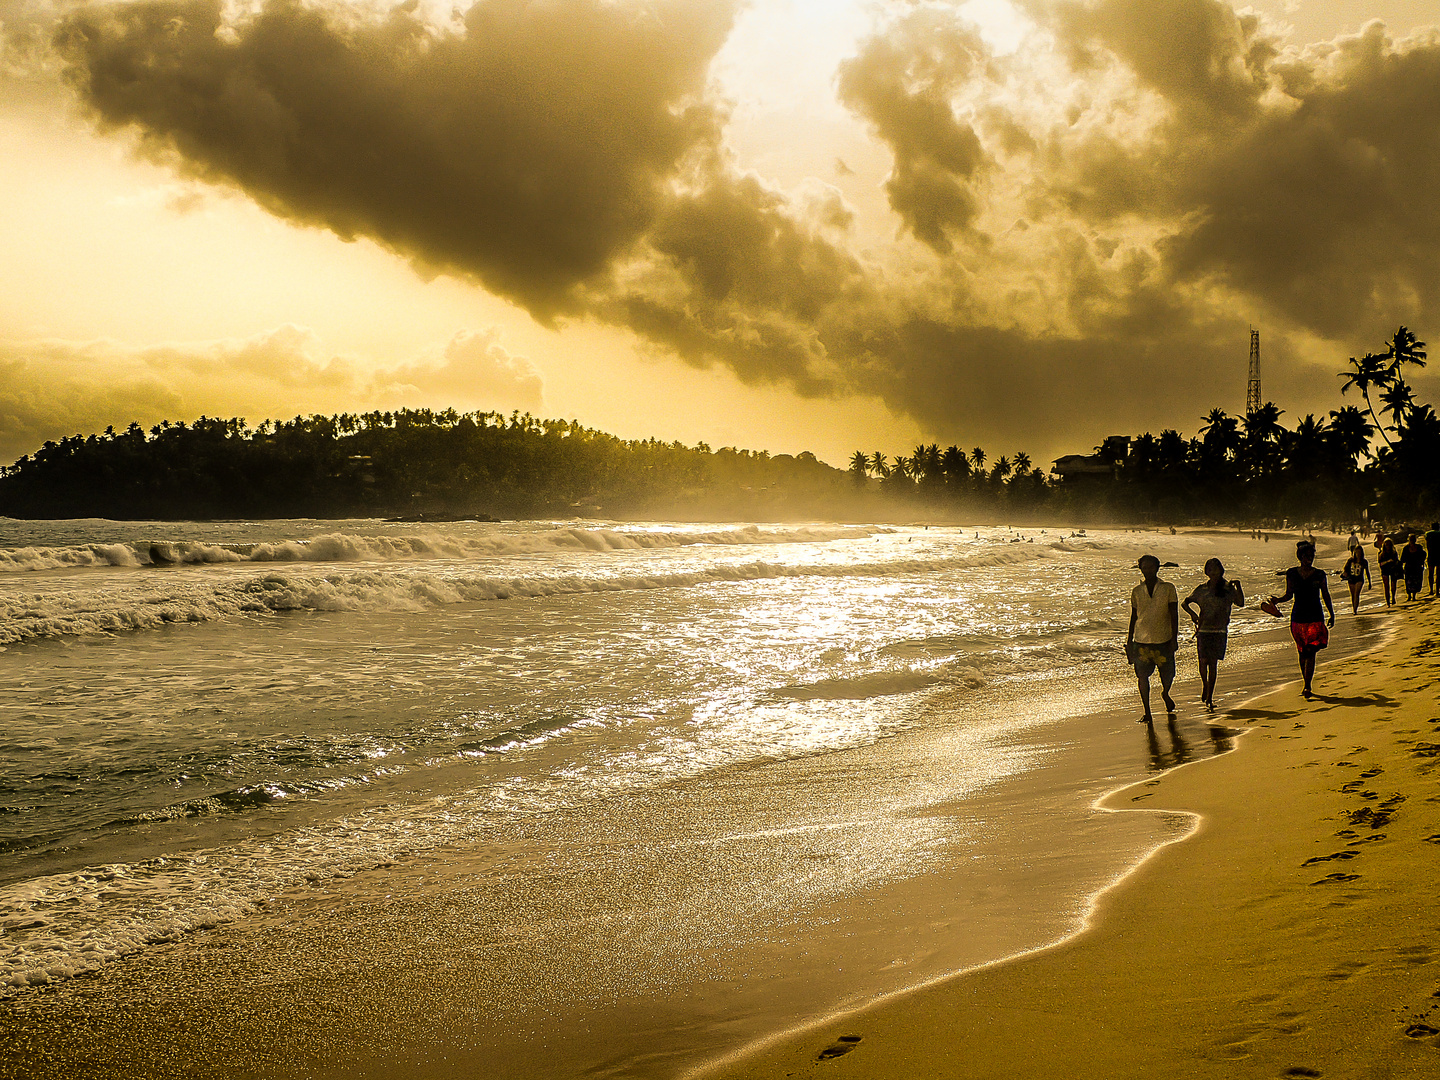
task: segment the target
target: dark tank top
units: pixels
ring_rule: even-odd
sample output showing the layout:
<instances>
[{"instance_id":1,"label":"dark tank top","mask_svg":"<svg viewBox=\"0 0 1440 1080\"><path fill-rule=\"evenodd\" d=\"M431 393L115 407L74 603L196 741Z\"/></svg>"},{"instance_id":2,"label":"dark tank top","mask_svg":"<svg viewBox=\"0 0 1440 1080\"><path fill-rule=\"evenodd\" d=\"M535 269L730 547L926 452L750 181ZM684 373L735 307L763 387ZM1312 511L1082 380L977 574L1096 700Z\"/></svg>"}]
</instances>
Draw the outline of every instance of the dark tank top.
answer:
<instances>
[{"instance_id":1,"label":"dark tank top","mask_svg":"<svg viewBox=\"0 0 1440 1080\"><path fill-rule=\"evenodd\" d=\"M1326 577L1324 570L1314 568L1308 578L1302 577L1298 567L1292 567L1287 572L1288 585L1294 599L1292 614L1292 623L1311 623L1324 621L1320 588Z\"/></svg>"}]
</instances>

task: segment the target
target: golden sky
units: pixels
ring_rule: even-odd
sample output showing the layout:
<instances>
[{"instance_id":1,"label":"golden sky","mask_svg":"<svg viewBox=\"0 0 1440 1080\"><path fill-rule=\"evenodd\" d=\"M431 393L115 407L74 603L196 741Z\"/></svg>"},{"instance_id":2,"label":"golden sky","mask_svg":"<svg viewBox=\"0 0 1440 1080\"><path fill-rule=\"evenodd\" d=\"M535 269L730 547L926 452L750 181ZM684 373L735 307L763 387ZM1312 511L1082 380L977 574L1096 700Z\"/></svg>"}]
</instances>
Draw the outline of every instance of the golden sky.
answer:
<instances>
[{"instance_id":1,"label":"golden sky","mask_svg":"<svg viewBox=\"0 0 1440 1080\"><path fill-rule=\"evenodd\" d=\"M468 9L428 0L391 6L340 0L0 0L0 459L10 461L50 437L208 414L249 418L405 406L512 409L569 418L619 434L817 454L841 465L855 448L903 453L922 439L1044 459L1087 449L1108 433L1196 427L1211 406L1243 411L1249 326L1261 327L1266 392L1293 420L1340 406L1336 370L1405 324L1433 343L1440 326L1440 0L1279 0L1238 9L1220 0L969 0L963 3L799 0L480 0ZM1440 379L1418 378L1419 397L1434 402Z\"/></svg>"}]
</instances>

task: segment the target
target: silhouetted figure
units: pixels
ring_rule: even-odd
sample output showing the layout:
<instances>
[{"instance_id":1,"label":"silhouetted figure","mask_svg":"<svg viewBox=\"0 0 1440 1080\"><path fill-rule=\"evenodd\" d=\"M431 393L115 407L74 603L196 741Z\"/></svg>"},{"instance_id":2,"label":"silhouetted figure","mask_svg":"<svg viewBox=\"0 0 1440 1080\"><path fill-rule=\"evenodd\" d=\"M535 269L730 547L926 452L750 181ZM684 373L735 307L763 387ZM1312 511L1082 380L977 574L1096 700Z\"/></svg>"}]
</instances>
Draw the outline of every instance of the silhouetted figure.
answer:
<instances>
[{"instance_id":1,"label":"silhouetted figure","mask_svg":"<svg viewBox=\"0 0 1440 1080\"><path fill-rule=\"evenodd\" d=\"M1169 692L1175 676L1175 651L1178 634L1178 595L1174 585L1158 578L1160 562L1154 555L1144 555L1137 561L1143 580L1132 592L1130 621L1126 645L1127 656L1135 668L1144 714L1138 722L1153 723L1150 702L1150 678L1158 669L1162 687L1162 698L1168 712L1174 712L1175 706Z\"/></svg>"},{"instance_id":2,"label":"silhouetted figure","mask_svg":"<svg viewBox=\"0 0 1440 1080\"><path fill-rule=\"evenodd\" d=\"M1417 600L1420 591L1424 584L1426 556L1425 550L1418 542L1417 533L1410 533L1407 545L1401 551L1399 556L1404 578L1408 601Z\"/></svg>"},{"instance_id":3,"label":"silhouetted figure","mask_svg":"<svg viewBox=\"0 0 1440 1080\"><path fill-rule=\"evenodd\" d=\"M1362 586L1373 588L1368 559L1366 557L1363 544L1356 544L1351 550L1350 556L1341 572L1341 578L1349 587L1352 600L1352 614L1358 613L1359 598Z\"/></svg>"},{"instance_id":4,"label":"silhouetted figure","mask_svg":"<svg viewBox=\"0 0 1440 1080\"><path fill-rule=\"evenodd\" d=\"M1432 522L1431 527L1424 537L1427 554L1429 595L1433 596L1440 595L1440 522Z\"/></svg>"},{"instance_id":5,"label":"silhouetted figure","mask_svg":"<svg viewBox=\"0 0 1440 1080\"><path fill-rule=\"evenodd\" d=\"M1182 605L1196 627L1197 656L1202 684L1201 700L1209 711L1214 711L1213 695L1218 672L1218 662L1225 658L1232 607L1245 605L1243 591L1238 580L1226 581L1224 565L1216 558L1210 558L1205 565L1206 582L1196 587Z\"/></svg>"},{"instance_id":6,"label":"silhouetted figure","mask_svg":"<svg viewBox=\"0 0 1440 1080\"><path fill-rule=\"evenodd\" d=\"M1387 536L1381 541L1378 562L1378 568L1381 574L1386 606L1392 606L1396 601L1397 584L1403 572L1399 556L1395 549L1393 540Z\"/></svg>"},{"instance_id":7,"label":"silhouetted figure","mask_svg":"<svg viewBox=\"0 0 1440 1080\"><path fill-rule=\"evenodd\" d=\"M1281 603L1293 599L1291 630L1299 652L1299 663L1304 683L1302 694L1307 700L1313 696L1311 688L1317 653L1328 645L1328 628L1334 625L1334 613L1325 572L1313 566L1316 548L1308 540L1297 543L1297 558L1300 565L1289 569L1286 574L1287 590L1283 596L1271 598L1272 603ZM1329 618L1325 620L1321 608L1322 599Z\"/></svg>"}]
</instances>

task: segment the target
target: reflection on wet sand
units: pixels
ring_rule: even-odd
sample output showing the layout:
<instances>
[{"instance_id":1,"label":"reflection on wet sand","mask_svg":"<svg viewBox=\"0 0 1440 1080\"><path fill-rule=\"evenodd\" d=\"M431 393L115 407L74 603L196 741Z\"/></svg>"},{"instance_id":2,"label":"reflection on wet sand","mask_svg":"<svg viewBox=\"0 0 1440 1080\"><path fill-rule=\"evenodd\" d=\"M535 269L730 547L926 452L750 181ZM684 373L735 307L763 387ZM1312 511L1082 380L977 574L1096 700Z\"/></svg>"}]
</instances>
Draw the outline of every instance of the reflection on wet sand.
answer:
<instances>
[{"instance_id":1,"label":"reflection on wet sand","mask_svg":"<svg viewBox=\"0 0 1440 1080\"><path fill-rule=\"evenodd\" d=\"M1167 720L1166 729L1168 746L1163 743L1153 723L1145 725L1149 756L1149 771L1162 772L1197 759L1197 754L1192 744L1192 740L1198 745L1199 741L1192 732L1188 738L1172 713ZM1207 724L1206 731L1210 744L1210 756L1217 756L1233 749L1236 731L1219 725Z\"/></svg>"}]
</instances>

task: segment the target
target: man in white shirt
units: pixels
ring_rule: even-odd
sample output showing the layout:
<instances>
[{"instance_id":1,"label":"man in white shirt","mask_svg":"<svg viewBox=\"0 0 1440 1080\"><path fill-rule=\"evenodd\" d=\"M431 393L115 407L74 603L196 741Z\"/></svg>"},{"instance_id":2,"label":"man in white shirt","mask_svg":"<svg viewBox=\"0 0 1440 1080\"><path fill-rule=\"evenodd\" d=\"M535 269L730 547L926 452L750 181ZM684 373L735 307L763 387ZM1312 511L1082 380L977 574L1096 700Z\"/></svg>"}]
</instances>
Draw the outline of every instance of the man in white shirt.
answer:
<instances>
[{"instance_id":1,"label":"man in white shirt","mask_svg":"<svg viewBox=\"0 0 1440 1080\"><path fill-rule=\"evenodd\" d=\"M1162 698L1168 712L1174 713L1176 707L1169 693L1175 674L1175 653L1178 637L1178 594L1173 584L1158 578L1160 562L1154 555L1144 555L1137 561L1143 580L1132 592L1130 625L1127 636L1126 651L1136 671L1144 715L1138 722L1153 723L1150 705L1150 677L1158 668L1162 686Z\"/></svg>"}]
</instances>

